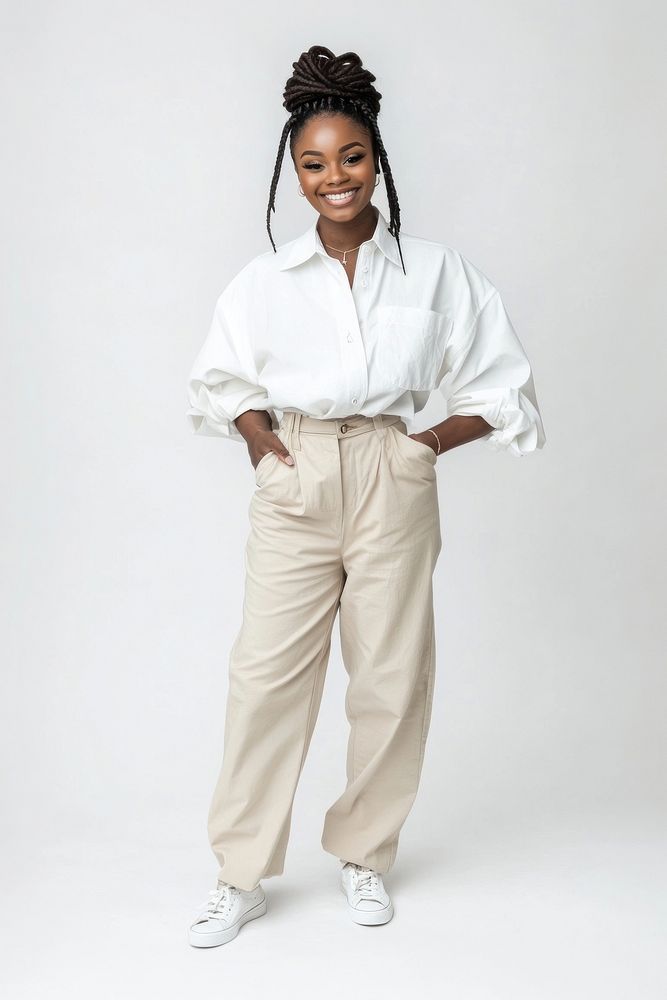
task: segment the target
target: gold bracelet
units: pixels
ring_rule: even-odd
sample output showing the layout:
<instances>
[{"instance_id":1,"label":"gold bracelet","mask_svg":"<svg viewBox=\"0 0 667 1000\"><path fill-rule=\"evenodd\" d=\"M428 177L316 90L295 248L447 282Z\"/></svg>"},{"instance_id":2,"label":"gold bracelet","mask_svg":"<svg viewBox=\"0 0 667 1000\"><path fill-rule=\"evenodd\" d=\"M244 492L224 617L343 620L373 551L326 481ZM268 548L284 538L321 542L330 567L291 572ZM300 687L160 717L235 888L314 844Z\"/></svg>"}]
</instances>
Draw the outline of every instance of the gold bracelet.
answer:
<instances>
[{"instance_id":1,"label":"gold bracelet","mask_svg":"<svg viewBox=\"0 0 667 1000\"><path fill-rule=\"evenodd\" d=\"M429 428L428 430L432 433L434 434L438 443L438 450L436 454L440 454L441 446L440 440L436 432Z\"/></svg>"}]
</instances>

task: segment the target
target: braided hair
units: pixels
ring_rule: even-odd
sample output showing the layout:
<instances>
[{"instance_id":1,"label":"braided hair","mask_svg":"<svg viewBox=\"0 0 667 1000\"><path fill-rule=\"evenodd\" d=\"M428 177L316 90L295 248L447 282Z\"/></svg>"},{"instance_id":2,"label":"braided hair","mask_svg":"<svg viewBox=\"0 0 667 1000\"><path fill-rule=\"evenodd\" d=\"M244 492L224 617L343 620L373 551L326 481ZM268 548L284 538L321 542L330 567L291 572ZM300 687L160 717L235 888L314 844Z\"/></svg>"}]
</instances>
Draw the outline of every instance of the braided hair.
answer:
<instances>
[{"instance_id":1,"label":"braided hair","mask_svg":"<svg viewBox=\"0 0 667 1000\"><path fill-rule=\"evenodd\" d=\"M282 102L290 115L283 128L273 175L267 212L267 228L274 253L276 248L271 232L270 213L275 210L275 196L288 135L290 136L290 151L309 118L324 114L343 114L355 120L369 131L372 139L376 173L379 173L378 157L384 174L390 211L389 233L396 239L404 275L405 271L399 238L400 224L400 208L391 170L377 121L382 96L372 84L377 79L371 72L363 68L360 57L355 52L347 52L337 57L325 46L313 46L293 64L294 73L286 83Z\"/></svg>"}]
</instances>

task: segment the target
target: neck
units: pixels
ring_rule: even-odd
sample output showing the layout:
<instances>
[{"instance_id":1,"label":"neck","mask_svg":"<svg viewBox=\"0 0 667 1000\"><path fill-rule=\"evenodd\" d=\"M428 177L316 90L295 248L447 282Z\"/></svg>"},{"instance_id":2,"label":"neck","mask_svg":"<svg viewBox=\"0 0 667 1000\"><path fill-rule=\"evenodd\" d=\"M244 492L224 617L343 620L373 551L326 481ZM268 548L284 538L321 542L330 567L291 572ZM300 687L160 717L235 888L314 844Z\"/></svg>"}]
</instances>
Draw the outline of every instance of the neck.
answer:
<instances>
[{"instance_id":1,"label":"neck","mask_svg":"<svg viewBox=\"0 0 667 1000\"><path fill-rule=\"evenodd\" d=\"M317 229L321 240L325 244L344 251L357 246L371 239L376 228L378 216L376 208L370 202L353 220L338 223L320 214L317 225Z\"/></svg>"}]
</instances>

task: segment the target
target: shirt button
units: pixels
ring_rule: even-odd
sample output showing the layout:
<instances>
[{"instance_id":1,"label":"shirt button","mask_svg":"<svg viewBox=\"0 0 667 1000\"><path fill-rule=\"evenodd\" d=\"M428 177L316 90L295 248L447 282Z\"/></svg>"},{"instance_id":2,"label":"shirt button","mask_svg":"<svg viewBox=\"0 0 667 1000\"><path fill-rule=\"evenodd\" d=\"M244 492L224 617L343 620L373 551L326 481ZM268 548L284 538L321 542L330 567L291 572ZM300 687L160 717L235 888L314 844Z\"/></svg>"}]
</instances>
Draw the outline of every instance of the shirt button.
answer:
<instances>
[{"instance_id":1,"label":"shirt button","mask_svg":"<svg viewBox=\"0 0 667 1000\"><path fill-rule=\"evenodd\" d=\"M352 398L352 403L356 404L358 401L356 397Z\"/></svg>"},{"instance_id":2,"label":"shirt button","mask_svg":"<svg viewBox=\"0 0 667 1000\"><path fill-rule=\"evenodd\" d=\"M362 287L367 287L368 283L366 280L363 280L362 283Z\"/></svg>"},{"instance_id":3,"label":"shirt button","mask_svg":"<svg viewBox=\"0 0 667 1000\"><path fill-rule=\"evenodd\" d=\"M365 272L367 272L369 269L368 265L364 265L362 269Z\"/></svg>"},{"instance_id":4,"label":"shirt button","mask_svg":"<svg viewBox=\"0 0 667 1000\"><path fill-rule=\"evenodd\" d=\"M353 340L353 339L352 335L348 334L347 339L348 342L352 342Z\"/></svg>"}]
</instances>

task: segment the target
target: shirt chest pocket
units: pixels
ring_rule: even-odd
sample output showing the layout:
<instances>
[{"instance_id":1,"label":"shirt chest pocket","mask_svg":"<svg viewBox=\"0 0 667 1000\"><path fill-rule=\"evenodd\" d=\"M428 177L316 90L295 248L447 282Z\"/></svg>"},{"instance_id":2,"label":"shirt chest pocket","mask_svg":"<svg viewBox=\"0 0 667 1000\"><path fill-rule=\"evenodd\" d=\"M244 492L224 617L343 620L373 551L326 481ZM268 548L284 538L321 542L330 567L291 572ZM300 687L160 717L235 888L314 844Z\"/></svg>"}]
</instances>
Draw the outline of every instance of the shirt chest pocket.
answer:
<instances>
[{"instance_id":1,"label":"shirt chest pocket","mask_svg":"<svg viewBox=\"0 0 667 1000\"><path fill-rule=\"evenodd\" d=\"M377 306L373 311L367 330L369 366L378 388L412 390L429 390L437 387L439 374L444 356L448 323L446 316L433 310L408 306Z\"/></svg>"}]
</instances>

